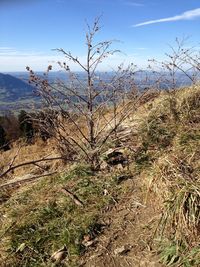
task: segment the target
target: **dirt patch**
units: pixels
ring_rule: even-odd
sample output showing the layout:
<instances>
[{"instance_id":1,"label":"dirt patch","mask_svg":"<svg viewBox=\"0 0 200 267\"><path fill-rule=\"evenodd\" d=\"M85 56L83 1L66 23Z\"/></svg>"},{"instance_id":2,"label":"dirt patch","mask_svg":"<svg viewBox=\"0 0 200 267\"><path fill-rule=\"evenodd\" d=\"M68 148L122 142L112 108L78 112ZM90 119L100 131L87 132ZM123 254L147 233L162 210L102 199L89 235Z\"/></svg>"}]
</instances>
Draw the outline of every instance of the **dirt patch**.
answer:
<instances>
[{"instance_id":1,"label":"dirt patch","mask_svg":"<svg viewBox=\"0 0 200 267\"><path fill-rule=\"evenodd\" d=\"M106 222L109 225L102 235L98 238L96 247L92 247L88 249L81 262L81 266L88 267L126 267L130 266L153 267L159 267L164 266L159 263L158 258L154 252L151 243L159 213L154 202L149 200L147 204L144 204L144 193L141 187L139 180L129 180L124 183L124 187L127 187L129 191L110 211L106 211L102 216L102 220Z\"/></svg>"}]
</instances>

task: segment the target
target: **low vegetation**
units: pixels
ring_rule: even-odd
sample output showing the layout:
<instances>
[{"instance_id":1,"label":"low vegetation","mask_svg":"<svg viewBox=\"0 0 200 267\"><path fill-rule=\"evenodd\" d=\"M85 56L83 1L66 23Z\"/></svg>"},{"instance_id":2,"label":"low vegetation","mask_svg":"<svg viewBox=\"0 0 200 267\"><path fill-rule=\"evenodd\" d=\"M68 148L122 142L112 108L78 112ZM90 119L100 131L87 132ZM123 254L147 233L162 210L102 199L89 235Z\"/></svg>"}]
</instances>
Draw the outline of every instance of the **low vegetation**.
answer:
<instances>
[{"instance_id":1,"label":"low vegetation","mask_svg":"<svg viewBox=\"0 0 200 267\"><path fill-rule=\"evenodd\" d=\"M175 119L168 103L168 93L162 93L159 97L139 107L146 110L146 115L142 117L138 125L137 136L129 136L129 149L137 144L137 151L126 152L130 160L129 171L114 169L95 172L91 170L90 166L77 164L70 166L60 174L49 178L44 178L30 186L28 185L18 191L14 191L10 196L8 191L1 192L1 197L5 199L1 205L1 250L2 266L52 266L51 254L66 245L68 252L67 260L62 261L59 266L79 266L79 257L89 250L83 241L89 236L89 240L97 239L108 225L104 221L104 213L112 207L116 206L119 200L126 195L127 190L121 176L127 174L128 180L138 176L143 193L143 203L147 204L150 197L157 206L157 219L154 223L154 235L151 235L151 243L154 251L159 257L164 266L190 266L197 267L200 263L199 232L200 216L200 167L199 163L200 125L199 117L200 107L198 100L200 92L198 88L182 89L176 91L176 108L177 118ZM63 187L67 189L79 199L84 206L80 206L62 192ZM147 223L140 220L140 224Z\"/></svg>"},{"instance_id":2,"label":"low vegetation","mask_svg":"<svg viewBox=\"0 0 200 267\"><path fill-rule=\"evenodd\" d=\"M157 228L156 234L162 261L168 266L199 266L200 262L199 237L200 213L200 159L199 155L200 133L200 119L199 121L200 107L199 97L200 93L199 88L184 89L176 91L176 112L177 116L175 120L172 111L165 104L167 99L162 100L157 106L156 111L152 110L147 121L150 126L146 128L146 132L145 139L149 146L147 150L152 150L151 143L153 137L153 153L155 157L148 170L145 170L146 174L150 177L149 190L155 192L162 205L162 215Z\"/></svg>"},{"instance_id":3,"label":"low vegetation","mask_svg":"<svg viewBox=\"0 0 200 267\"><path fill-rule=\"evenodd\" d=\"M29 115L22 110L17 120L14 116L1 118L0 123L1 157L0 210L0 266L16 267L57 266L106 266L111 267L126 266L149 266L196 267L200 266L200 249L199 244L200 228L200 87L198 83L199 67L199 57L189 49L184 49L178 40L177 50L173 49L167 60L163 62L152 61L161 67L161 71L155 84L142 84L140 89L135 82L135 67L132 63L125 71L120 65L116 73L106 83L98 74L97 68L103 59L119 51L109 49L113 41L94 42L99 27L97 18L92 28L87 24L86 42L88 55L86 64L80 62L78 58L62 49L58 49L68 61L72 61L83 69L86 74L83 81L71 71L66 62L58 62L59 66L70 76L70 86L59 82L56 87L48 82L48 74L53 66L48 66L47 72L43 76L38 76L28 67L31 82L37 87L37 92L46 102L46 109ZM189 88L177 88L177 72L184 74L192 82ZM166 90L158 90L161 82ZM11 123L17 130L14 136ZM195 74L191 75L191 66ZM77 84L81 84L82 92ZM131 244L126 244L127 239ZM184 68L189 64L190 68Z\"/></svg>"},{"instance_id":4,"label":"low vegetation","mask_svg":"<svg viewBox=\"0 0 200 267\"><path fill-rule=\"evenodd\" d=\"M4 266L51 266L51 262L50 257L55 251L66 245L68 249L70 266L76 266L77 258L84 252L85 248L83 244L84 236L89 236L93 238L100 234L105 225L101 219L101 215L106 206L111 205L115 200L115 190L118 188L111 176L102 177L102 175L94 175L88 167L78 165L61 175L42 180L36 184L11 197L1 208L2 223L1 234L1 243L2 247L1 254ZM81 200L83 207L78 206L61 191L63 187L67 188ZM104 189L109 190L109 195L104 195ZM2 216L6 213L6 217Z\"/></svg>"}]
</instances>

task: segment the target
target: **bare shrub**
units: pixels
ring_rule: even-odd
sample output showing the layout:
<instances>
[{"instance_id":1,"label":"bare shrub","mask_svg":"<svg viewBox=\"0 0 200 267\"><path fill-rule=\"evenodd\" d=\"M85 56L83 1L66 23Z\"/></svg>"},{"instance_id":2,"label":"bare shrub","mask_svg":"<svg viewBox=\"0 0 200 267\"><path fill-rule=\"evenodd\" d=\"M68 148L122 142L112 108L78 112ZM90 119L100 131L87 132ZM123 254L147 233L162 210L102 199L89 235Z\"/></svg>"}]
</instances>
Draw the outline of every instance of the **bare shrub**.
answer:
<instances>
[{"instance_id":1,"label":"bare shrub","mask_svg":"<svg viewBox=\"0 0 200 267\"><path fill-rule=\"evenodd\" d=\"M163 88L168 94L168 99L170 107L171 113L175 121L179 121L179 115L177 112L178 106L177 108L177 103L176 90L177 88L185 86L186 84L194 86L198 83L200 76L199 77L200 71L200 67L199 60L200 58L198 49L196 49L193 47L187 47L187 38L180 39L176 38L175 45L170 46L170 52L165 54L166 58L161 61L154 59L149 60L150 63L149 68L155 72L158 76L157 80L159 81L160 89Z\"/></svg>"},{"instance_id":2,"label":"bare shrub","mask_svg":"<svg viewBox=\"0 0 200 267\"><path fill-rule=\"evenodd\" d=\"M125 68L121 64L115 72L103 73L98 71L99 65L108 57L120 51L111 48L114 40L96 42L96 36L100 29L99 24L99 18L97 18L92 27L87 24L86 41L87 49L85 63L71 53L61 48L55 50L63 55L66 61L57 62L61 69L66 72L67 78L67 83L61 80L57 80L52 83L49 81L48 74L52 70L52 66L50 65L43 77L37 75L27 66L30 76L30 82L36 85L37 93L44 100L47 111L40 126L57 139L60 150L64 158L73 157L79 157L79 159L84 159L90 163L91 167L95 169L99 167L99 156L104 146L108 140L114 133L117 137L117 129L133 110L137 108L137 105L145 93L140 93L135 82L136 67L132 64ZM71 62L75 63L81 70L81 73L71 71L69 64Z\"/></svg>"}]
</instances>

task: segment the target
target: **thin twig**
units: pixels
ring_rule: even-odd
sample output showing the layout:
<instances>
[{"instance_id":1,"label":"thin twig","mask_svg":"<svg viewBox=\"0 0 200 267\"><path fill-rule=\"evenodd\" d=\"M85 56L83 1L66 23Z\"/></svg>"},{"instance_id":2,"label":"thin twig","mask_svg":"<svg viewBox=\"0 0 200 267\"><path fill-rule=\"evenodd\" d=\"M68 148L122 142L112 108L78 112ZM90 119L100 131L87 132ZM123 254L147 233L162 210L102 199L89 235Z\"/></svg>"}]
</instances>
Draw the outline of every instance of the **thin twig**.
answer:
<instances>
[{"instance_id":1,"label":"thin twig","mask_svg":"<svg viewBox=\"0 0 200 267\"><path fill-rule=\"evenodd\" d=\"M83 207L84 205L82 201L74 194L65 188L62 188L60 191L71 198L76 205Z\"/></svg>"}]
</instances>

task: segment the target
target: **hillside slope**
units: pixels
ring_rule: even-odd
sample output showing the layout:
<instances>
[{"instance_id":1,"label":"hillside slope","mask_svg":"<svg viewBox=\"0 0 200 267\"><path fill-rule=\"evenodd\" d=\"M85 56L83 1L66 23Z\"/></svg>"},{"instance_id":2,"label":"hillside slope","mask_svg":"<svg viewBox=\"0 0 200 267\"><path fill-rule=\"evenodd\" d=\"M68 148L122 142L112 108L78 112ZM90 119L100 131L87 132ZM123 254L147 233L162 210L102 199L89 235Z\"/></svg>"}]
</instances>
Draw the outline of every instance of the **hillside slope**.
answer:
<instances>
[{"instance_id":1,"label":"hillside slope","mask_svg":"<svg viewBox=\"0 0 200 267\"><path fill-rule=\"evenodd\" d=\"M34 88L33 86L25 82L24 81L9 74L4 74L0 73L0 111L12 110L13 111L17 110L18 111L21 109L30 108L30 105L32 101L34 101L35 97L33 92Z\"/></svg>"},{"instance_id":2,"label":"hillside slope","mask_svg":"<svg viewBox=\"0 0 200 267\"><path fill-rule=\"evenodd\" d=\"M26 83L20 79L8 74L4 74L0 73L0 99L3 101L16 101L23 97L32 96L33 96L33 86L32 86L27 83Z\"/></svg>"},{"instance_id":3,"label":"hillside slope","mask_svg":"<svg viewBox=\"0 0 200 267\"><path fill-rule=\"evenodd\" d=\"M98 172L92 172L88 166L84 164L63 165L58 174L25 183L21 183L16 187L7 187L0 191L1 206L0 217L1 226L0 231L0 260L1 266L15 267L58 266L86 266L105 267L136 266L149 267L173 266L196 267L200 266L200 249L199 245L200 223L200 89L197 85L192 88L181 89L170 93L163 92L156 98L144 103L125 121L120 130L120 149L130 162L126 168L103 168ZM30 173L35 174L35 167L22 168L0 184L7 183L15 175L20 176ZM37 147L41 157L52 145L45 144L41 152L41 144ZM34 145L30 145L29 149L23 151L23 157L32 159L30 153ZM1 155L8 164L12 158L7 152ZM52 171L57 170L59 163L54 166L47 166ZM108 149L114 145L111 139L108 145Z\"/></svg>"}]
</instances>

